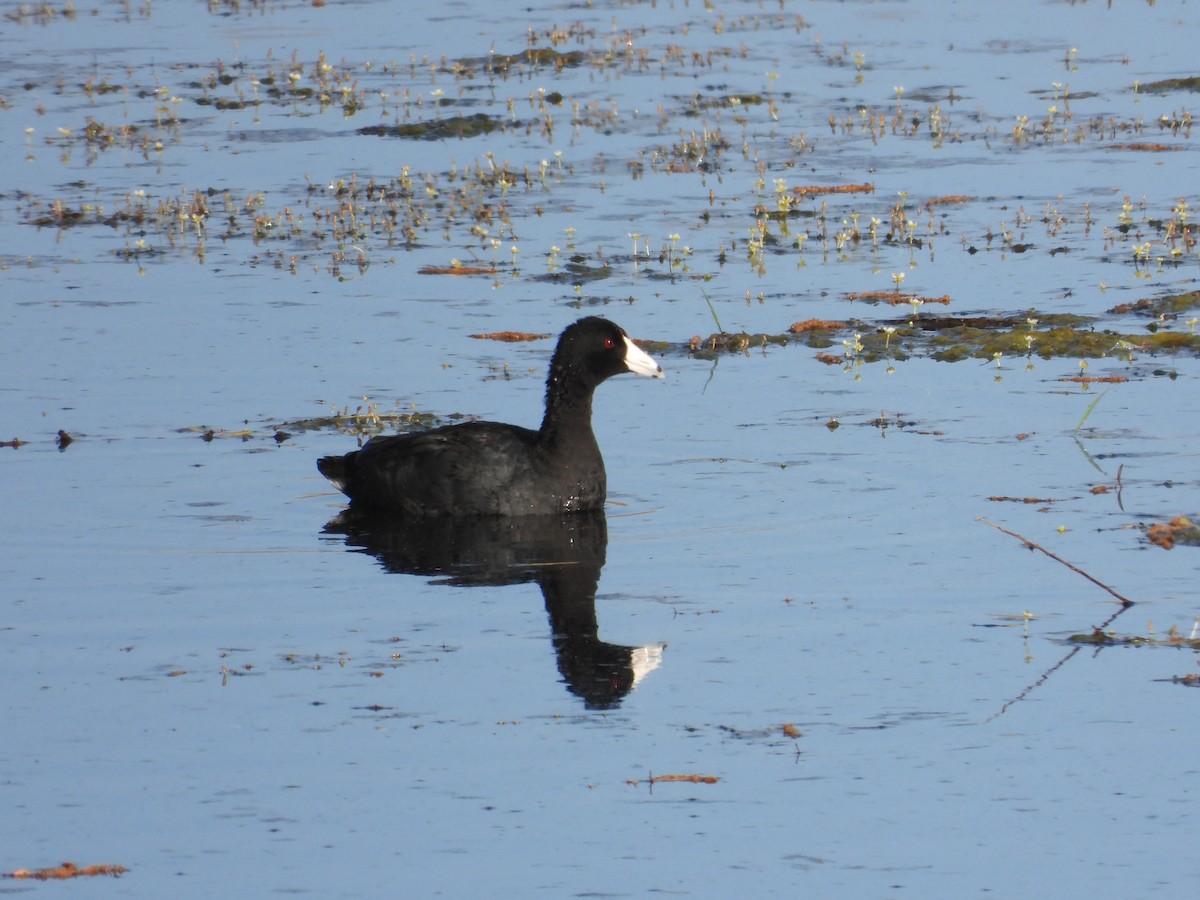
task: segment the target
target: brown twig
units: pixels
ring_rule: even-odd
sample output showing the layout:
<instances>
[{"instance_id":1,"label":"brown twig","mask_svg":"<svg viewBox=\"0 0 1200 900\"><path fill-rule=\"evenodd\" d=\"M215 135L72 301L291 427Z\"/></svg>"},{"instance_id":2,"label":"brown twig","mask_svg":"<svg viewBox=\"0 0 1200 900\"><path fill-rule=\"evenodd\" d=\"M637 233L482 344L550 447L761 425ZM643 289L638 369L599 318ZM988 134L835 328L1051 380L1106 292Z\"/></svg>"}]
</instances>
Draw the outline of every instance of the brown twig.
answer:
<instances>
[{"instance_id":1,"label":"brown twig","mask_svg":"<svg viewBox=\"0 0 1200 900\"><path fill-rule=\"evenodd\" d=\"M1021 542L1030 550L1037 550L1070 569L1104 590L1121 602L1124 607L1133 606L1134 602L1073 564L1065 560L1036 543L981 516L976 516L977 520L989 525Z\"/></svg>"},{"instance_id":2,"label":"brown twig","mask_svg":"<svg viewBox=\"0 0 1200 900\"><path fill-rule=\"evenodd\" d=\"M663 782L681 782L711 784L718 783L719 779L713 776L706 776L695 774L682 775L680 774L672 774L655 776L651 770L647 780L650 792L653 793L655 783ZM636 784L636 781L629 783Z\"/></svg>"}]
</instances>

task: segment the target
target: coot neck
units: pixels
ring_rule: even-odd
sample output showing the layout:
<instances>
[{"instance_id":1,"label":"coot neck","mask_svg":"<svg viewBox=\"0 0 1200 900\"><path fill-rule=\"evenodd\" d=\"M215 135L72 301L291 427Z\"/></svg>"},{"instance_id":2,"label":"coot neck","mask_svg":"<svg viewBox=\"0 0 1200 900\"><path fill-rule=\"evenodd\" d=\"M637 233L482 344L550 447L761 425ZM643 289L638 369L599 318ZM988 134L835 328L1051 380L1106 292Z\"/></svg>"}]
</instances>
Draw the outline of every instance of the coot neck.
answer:
<instances>
[{"instance_id":1,"label":"coot neck","mask_svg":"<svg viewBox=\"0 0 1200 900\"><path fill-rule=\"evenodd\" d=\"M596 441L592 428L592 405L594 386L581 380L576 372L553 365L547 382L546 411L539 434L539 443L550 450L573 446L596 447Z\"/></svg>"}]
</instances>

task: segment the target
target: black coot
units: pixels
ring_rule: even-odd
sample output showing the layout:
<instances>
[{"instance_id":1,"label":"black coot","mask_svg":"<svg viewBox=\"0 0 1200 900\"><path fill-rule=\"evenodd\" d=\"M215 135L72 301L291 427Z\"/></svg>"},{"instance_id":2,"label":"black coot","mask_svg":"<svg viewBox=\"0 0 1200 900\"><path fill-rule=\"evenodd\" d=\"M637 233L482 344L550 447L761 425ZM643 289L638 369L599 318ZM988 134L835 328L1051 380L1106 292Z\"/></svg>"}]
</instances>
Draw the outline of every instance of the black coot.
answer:
<instances>
[{"instance_id":1,"label":"black coot","mask_svg":"<svg viewBox=\"0 0 1200 900\"><path fill-rule=\"evenodd\" d=\"M371 438L359 451L318 459L318 470L351 499L351 508L427 516L450 515L518 515L569 512L602 508L606 497L606 478L603 460L591 424L593 391L605 379L623 372L662 378L662 369L654 359L637 347L620 327L602 318L587 316L564 330L552 358L547 383L545 415L540 430L493 422L472 422L423 432Z\"/></svg>"}]
</instances>

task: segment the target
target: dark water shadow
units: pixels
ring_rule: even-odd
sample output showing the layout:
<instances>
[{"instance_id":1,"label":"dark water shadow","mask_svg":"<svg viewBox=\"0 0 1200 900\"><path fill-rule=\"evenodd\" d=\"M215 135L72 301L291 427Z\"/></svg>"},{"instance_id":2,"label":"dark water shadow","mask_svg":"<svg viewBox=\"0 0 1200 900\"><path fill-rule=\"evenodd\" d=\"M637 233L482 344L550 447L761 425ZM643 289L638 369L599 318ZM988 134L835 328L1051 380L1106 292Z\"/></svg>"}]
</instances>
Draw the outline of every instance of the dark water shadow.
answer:
<instances>
[{"instance_id":1,"label":"dark water shadow","mask_svg":"<svg viewBox=\"0 0 1200 900\"><path fill-rule=\"evenodd\" d=\"M630 647L606 642L599 638L595 599L607 548L607 524L604 512L469 520L437 519L422 521L344 511L327 523L323 533L342 536L349 550L372 555L388 573L435 577L433 583L463 587L491 587L535 582L541 589L549 618L558 668L569 691L583 700L587 709L615 709L642 678L660 664L665 643Z\"/></svg>"}]
</instances>

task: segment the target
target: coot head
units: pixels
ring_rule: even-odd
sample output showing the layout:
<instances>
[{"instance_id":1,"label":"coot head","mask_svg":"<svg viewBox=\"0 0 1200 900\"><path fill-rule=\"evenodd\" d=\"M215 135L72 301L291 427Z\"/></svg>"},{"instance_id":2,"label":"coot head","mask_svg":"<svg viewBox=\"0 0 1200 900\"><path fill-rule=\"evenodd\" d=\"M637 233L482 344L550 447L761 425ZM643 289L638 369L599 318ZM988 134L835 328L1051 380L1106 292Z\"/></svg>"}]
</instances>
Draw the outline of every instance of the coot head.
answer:
<instances>
[{"instance_id":1,"label":"coot head","mask_svg":"<svg viewBox=\"0 0 1200 900\"><path fill-rule=\"evenodd\" d=\"M607 319L593 316L580 319L565 329L560 338L552 361L547 388L552 394L558 380L567 379L581 383L592 389L608 378L626 372L662 379L663 373L660 365L633 342L621 328Z\"/></svg>"}]
</instances>

